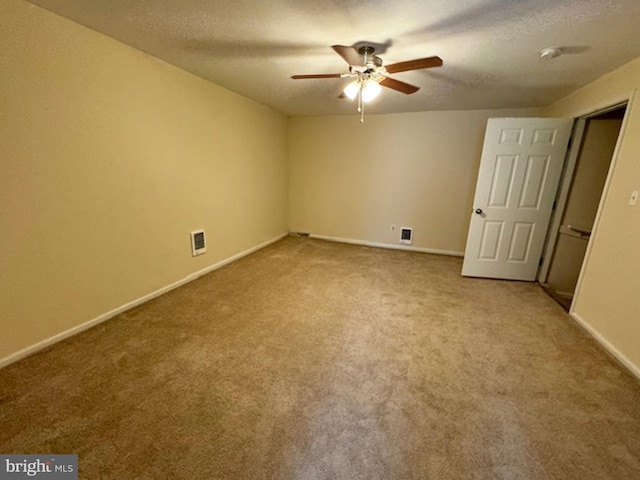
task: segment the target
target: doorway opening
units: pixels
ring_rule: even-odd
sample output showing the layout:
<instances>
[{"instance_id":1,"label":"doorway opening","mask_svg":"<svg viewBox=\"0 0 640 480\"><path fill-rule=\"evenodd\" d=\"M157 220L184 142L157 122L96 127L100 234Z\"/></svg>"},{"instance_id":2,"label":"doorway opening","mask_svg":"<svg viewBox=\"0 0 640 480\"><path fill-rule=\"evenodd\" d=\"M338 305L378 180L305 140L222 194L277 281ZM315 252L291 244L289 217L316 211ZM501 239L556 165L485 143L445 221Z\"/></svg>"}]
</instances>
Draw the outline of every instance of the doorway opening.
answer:
<instances>
[{"instance_id":1,"label":"doorway opening","mask_svg":"<svg viewBox=\"0 0 640 480\"><path fill-rule=\"evenodd\" d=\"M556 209L547 241L543 263L538 280L551 296L568 311L571 306L592 231L607 179L626 110L626 103L577 120L573 135L573 145L569 152L558 197Z\"/></svg>"}]
</instances>

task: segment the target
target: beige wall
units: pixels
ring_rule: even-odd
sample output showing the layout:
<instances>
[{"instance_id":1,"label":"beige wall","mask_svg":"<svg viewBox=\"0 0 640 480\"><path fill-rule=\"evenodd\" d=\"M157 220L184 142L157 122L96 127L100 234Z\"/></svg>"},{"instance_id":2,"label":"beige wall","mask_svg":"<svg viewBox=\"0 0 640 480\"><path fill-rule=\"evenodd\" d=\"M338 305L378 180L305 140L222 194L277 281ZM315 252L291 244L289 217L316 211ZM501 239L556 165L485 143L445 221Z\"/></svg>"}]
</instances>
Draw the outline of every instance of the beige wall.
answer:
<instances>
[{"instance_id":1,"label":"beige wall","mask_svg":"<svg viewBox=\"0 0 640 480\"><path fill-rule=\"evenodd\" d=\"M289 229L323 236L394 245L399 245L399 230L391 232L390 225L414 227L414 248L462 253L464 249L486 123L489 117L533 116L538 112L530 109L513 110L449 111L366 116L364 125L360 123L357 116L298 117L290 119L289 155L290 195Z\"/></svg>"},{"instance_id":2,"label":"beige wall","mask_svg":"<svg viewBox=\"0 0 640 480\"><path fill-rule=\"evenodd\" d=\"M287 232L287 122L284 116L90 30L18 0L3 0L0 4L0 165L0 361L12 354L184 278L193 273ZM206 255L191 258L189 231L205 227L209 246Z\"/></svg>"},{"instance_id":3,"label":"beige wall","mask_svg":"<svg viewBox=\"0 0 640 480\"><path fill-rule=\"evenodd\" d=\"M640 269L640 205L632 207L627 204L632 190L640 189L640 99L636 98L628 109L617 156L610 179L610 183L592 239L581 283L578 287L572 313L598 336L612 347L630 367L640 375L640 278L637 273ZM551 115L564 116L579 116L627 98L640 86L640 58L603 77L551 106L546 112Z\"/></svg>"},{"instance_id":4,"label":"beige wall","mask_svg":"<svg viewBox=\"0 0 640 480\"><path fill-rule=\"evenodd\" d=\"M277 236L288 229L363 241L397 244L397 232L390 232L389 225L415 227L415 247L455 252L463 251L486 119L490 117L547 115L576 117L625 99L640 85L640 58L539 112L531 110L439 112L368 116L362 126L355 117L307 117L290 119L103 36L18 0L0 2L0 143L2 147L0 185L0 360ZM573 313L640 372L640 280L640 208L626 205L631 190L640 188L640 100L629 109L622 143ZM205 227L208 237L208 254L195 258L190 257L188 231Z\"/></svg>"}]
</instances>

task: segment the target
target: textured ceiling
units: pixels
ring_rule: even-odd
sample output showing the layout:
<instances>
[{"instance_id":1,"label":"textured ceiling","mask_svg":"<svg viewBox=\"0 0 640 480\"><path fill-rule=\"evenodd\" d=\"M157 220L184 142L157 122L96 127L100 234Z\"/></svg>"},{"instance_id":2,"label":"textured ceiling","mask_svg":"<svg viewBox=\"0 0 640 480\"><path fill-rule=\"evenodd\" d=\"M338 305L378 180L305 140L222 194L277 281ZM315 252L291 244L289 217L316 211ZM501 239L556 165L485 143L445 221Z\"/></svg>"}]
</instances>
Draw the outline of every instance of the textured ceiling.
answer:
<instances>
[{"instance_id":1,"label":"textured ceiling","mask_svg":"<svg viewBox=\"0 0 640 480\"><path fill-rule=\"evenodd\" d=\"M96 30L288 115L355 114L355 104L338 96L348 79L291 80L292 74L347 73L348 65L329 47L335 44L352 45L364 42L377 45L377 52L386 64L436 55L444 59L444 67L393 74L394 78L422 87L416 94L407 95L388 89L366 108L371 113L540 106L546 105L640 55L640 0L268 0L30 0L34 4ZM565 54L550 61L540 60L538 51L549 46L563 47Z\"/></svg>"}]
</instances>

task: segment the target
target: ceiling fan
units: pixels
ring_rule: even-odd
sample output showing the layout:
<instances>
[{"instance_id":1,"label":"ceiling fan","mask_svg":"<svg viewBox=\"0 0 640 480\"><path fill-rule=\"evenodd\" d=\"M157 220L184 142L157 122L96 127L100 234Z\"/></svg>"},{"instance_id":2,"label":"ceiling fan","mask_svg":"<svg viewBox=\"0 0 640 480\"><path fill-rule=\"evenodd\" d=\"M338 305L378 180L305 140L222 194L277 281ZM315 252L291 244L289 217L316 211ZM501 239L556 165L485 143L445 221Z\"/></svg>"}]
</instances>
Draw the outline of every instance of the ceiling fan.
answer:
<instances>
[{"instance_id":1,"label":"ceiling fan","mask_svg":"<svg viewBox=\"0 0 640 480\"><path fill-rule=\"evenodd\" d=\"M374 99L381 92L381 85L408 95L418 91L419 87L391 78L387 76L389 74L442 66L443 62L441 58L435 56L396 63L384 66L381 58L376 55L374 47L370 46L362 46L357 49L351 46L333 45L332 47L349 65L349 73L344 73L297 75L292 75L292 79L348 78L356 78L344 90L344 94L351 99L358 98L358 111L361 115L360 120L364 122L364 104Z\"/></svg>"}]
</instances>

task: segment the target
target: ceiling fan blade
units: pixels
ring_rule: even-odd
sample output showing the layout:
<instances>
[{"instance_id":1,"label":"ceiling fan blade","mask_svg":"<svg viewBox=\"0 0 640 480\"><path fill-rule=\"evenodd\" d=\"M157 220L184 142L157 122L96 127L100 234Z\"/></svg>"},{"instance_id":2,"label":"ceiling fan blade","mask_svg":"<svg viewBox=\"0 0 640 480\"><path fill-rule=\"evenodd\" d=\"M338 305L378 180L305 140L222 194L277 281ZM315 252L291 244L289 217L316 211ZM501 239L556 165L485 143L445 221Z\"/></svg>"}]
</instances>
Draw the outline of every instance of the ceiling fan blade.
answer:
<instances>
[{"instance_id":1,"label":"ceiling fan blade","mask_svg":"<svg viewBox=\"0 0 640 480\"><path fill-rule=\"evenodd\" d=\"M294 75L290 77L293 79L309 79L330 78L340 78L344 75L343 74L337 73L333 74L321 74L299 75Z\"/></svg>"},{"instance_id":2,"label":"ceiling fan blade","mask_svg":"<svg viewBox=\"0 0 640 480\"><path fill-rule=\"evenodd\" d=\"M395 73L407 71L427 68L438 67L443 65L442 59L436 56L432 56L434 57L430 57L397 63L389 65L385 65L385 68L388 73Z\"/></svg>"},{"instance_id":3,"label":"ceiling fan blade","mask_svg":"<svg viewBox=\"0 0 640 480\"><path fill-rule=\"evenodd\" d=\"M354 47L338 45L333 45L332 47L349 65L358 66L364 66L363 58Z\"/></svg>"},{"instance_id":4,"label":"ceiling fan blade","mask_svg":"<svg viewBox=\"0 0 640 480\"><path fill-rule=\"evenodd\" d=\"M416 92L421 88L416 86L403 82L387 77L386 77L381 81L379 82L382 86L393 89L402 93L407 94L411 94Z\"/></svg>"}]
</instances>

